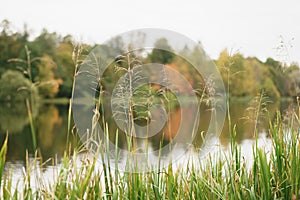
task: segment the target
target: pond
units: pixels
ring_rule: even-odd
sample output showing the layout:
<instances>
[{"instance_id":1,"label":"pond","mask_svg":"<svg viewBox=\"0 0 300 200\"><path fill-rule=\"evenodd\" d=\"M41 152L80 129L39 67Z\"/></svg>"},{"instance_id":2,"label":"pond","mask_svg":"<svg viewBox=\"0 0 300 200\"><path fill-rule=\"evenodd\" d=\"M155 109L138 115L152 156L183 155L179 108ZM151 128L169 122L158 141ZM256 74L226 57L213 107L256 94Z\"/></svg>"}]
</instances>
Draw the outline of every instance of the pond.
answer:
<instances>
[{"instance_id":1,"label":"pond","mask_svg":"<svg viewBox=\"0 0 300 200\"><path fill-rule=\"evenodd\" d=\"M37 105L33 112L36 135L36 139L40 154L44 161L50 158L55 158L59 160L63 155L66 149L68 118L68 105L63 105L49 103ZM26 105L13 105L6 103L2 103L0 110L0 141L2 145L8 131L9 137L7 155L7 163L11 166L15 165L18 168L25 165L26 159L26 151L28 151L30 157L32 157L34 152L33 141ZM237 135L236 136L237 142L241 144L246 140L254 140L254 122L249 115L249 101L241 100L237 100L230 103L231 124L236 126ZM276 116L276 112L279 111L284 114L288 109L292 102L288 101L277 101L268 104L267 107L268 112L261 116L256 128L260 134L266 134L269 127L269 120L273 120ZM228 124L228 119L226 118L222 132L219 137L219 142L222 146L227 147L230 141L230 136ZM209 111L202 107L201 114L201 122L199 126L199 131L207 129L210 118ZM69 139L74 147L79 140L79 136L75 134L70 134ZM197 147L201 147L201 135L197 134L194 140L193 145ZM153 148L159 146L159 141L153 138L152 143ZM176 121L176 117L173 117L174 121L172 126L177 123ZM50 161L49 166L53 164Z\"/></svg>"},{"instance_id":2,"label":"pond","mask_svg":"<svg viewBox=\"0 0 300 200\"><path fill-rule=\"evenodd\" d=\"M37 145L44 160L55 157L61 158L66 148L68 120L68 105L42 104L37 106L32 112L34 117L33 121L35 128ZM9 138L8 140L7 161L13 163L25 163L26 159L26 150L31 157L34 153L34 148L32 135L26 104L16 104L2 103L0 110L0 132L1 130L0 140L2 145L7 133Z\"/></svg>"}]
</instances>

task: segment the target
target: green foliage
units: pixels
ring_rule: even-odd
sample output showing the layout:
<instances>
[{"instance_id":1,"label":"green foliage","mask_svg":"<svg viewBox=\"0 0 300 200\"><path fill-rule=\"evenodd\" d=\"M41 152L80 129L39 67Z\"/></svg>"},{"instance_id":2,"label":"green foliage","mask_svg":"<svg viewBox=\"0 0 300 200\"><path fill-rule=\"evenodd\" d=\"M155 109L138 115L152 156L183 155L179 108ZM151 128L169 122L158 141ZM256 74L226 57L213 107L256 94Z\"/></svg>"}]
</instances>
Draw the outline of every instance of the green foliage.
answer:
<instances>
[{"instance_id":1,"label":"green foliage","mask_svg":"<svg viewBox=\"0 0 300 200\"><path fill-rule=\"evenodd\" d=\"M73 45L72 45L70 37L65 37L63 41L57 47L55 53L54 60L57 66L56 71L56 77L60 77L62 80L62 84L60 84L58 95L60 97L66 97L64 96L70 97L72 88L73 76L74 69L75 66L72 60Z\"/></svg>"},{"instance_id":2,"label":"green foliage","mask_svg":"<svg viewBox=\"0 0 300 200\"><path fill-rule=\"evenodd\" d=\"M219 59L216 62L219 68L224 81L225 86L227 86L227 92L232 96L242 97L243 96L254 96L262 91L263 91L271 98L278 98L288 96L297 96L299 92L300 80L299 76L300 72L298 65L296 64L289 66L283 66L281 63L270 58L264 63L256 58L245 58L240 54L238 53L231 55L225 49L220 55Z\"/></svg>"},{"instance_id":3,"label":"green foliage","mask_svg":"<svg viewBox=\"0 0 300 200\"><path fill-rule=\"evenodd\" d=\"M300 92L300 72L299 67L297 64L293 64L288 67L287 68L285 72L285 76L284 78L288 80L286 86L285 90L286 92L286 96L298 96Z\"/></svg>"},{"instance_id":4,"label":"green foliage","mask_svg":"<svg viewBox=\"0 0 300 200\"><path fill-rule=\"evenodd\" d=\"M152 63L160 63L162 64L171 63L175 57L175 56L172 52L172 48L168 43L167 39L165 38L160 38L155 42L154 47L155 47L152 52L149 56L150 59Z\"/></svg>"},{"instance_id":5,"label":"green foliage","mask_svg":"<svg viewBox=\"0 0 300 200\"><path fill-rule=\"evenodd\" d=\"M266 78L263 82L262 86L261 86L260 90L263 91L265 90L266 91L266 95L270 97L277 98L281 97L280 96L280 94L277 89L275 85L271 79L270 78Z\"/></svg>"},{"instance_id":6,"label":"green foliage","mask_svg":"<svg viewBox=\"0 0 300 200\"><path fill-rule=\"evenodd\" d=\"M29 80L24 77L22 73L17 71L7 70L2 76L0 80L0 101L6 101L19 102L23 103L26 99L30 99L32 98L37 99L38 93L37 89L34 86Z\"/></svg>"},{"instance_id":7,"label":"green foliage","mask_svg":"<svg viewBox=\"0 0 300 200\"><path fill-rule=\"evenodd\" d=\"M56 68L56 65L51 58L52 57L47 56L43 56L40 63L38 63L37 67L39 72L35 79L35 83L36 81L38 85L39 94L44 98L48 98L46 97L53 98L54 98L58 92L59 90L59 86L62 82L62 80L60 79L55 79L54 69Z\"/></svg>"},{"instance_id":8,"label":"green foliage","mask_svg":"<svg viewBox=\"0 0 300 200\"><path fill-rule=\"evenodd\" d=\"M0 36L0 77L6 70L15 69L16 65L15 63L10 63L7 61L11 58L19 58L21 49L23 48L27 40L27 33L20 33L11 31L11 25L9 21L5 20L3 21L2 21L0 26L0 30L2 29Z\"/></svg>"},{"instance_id":9,"label":"green foliage","mask_svg":"<svg viewBox=\"0 0 300 200\"><path fill-rule=\"evenodd\" d=\"M0 132L4 132L8 131L10 135L11 134L18 133L25 129L24 128L24 127L29 124L27 109L25 105L25 102L1 102L0 113L1 113L0 118Z\"/></svg>"},{"instance_id":10,"label":"green foliage","mask_svg":"<svg viewBox=\"0 0 300 200\"><path fill-rule=\"evenodd\" d=\"M242 55L237 53L238 54L230 55L226 50L221 53L219 58L217 61L217 65L219 68L224 81L225 86L227 86L227 89L229 93L233 96L241 97L244 96L254 96L255 94L255 89L256 85L254 81L254 74L251 68L247 66L244 59Z\"/></svg>"}]
</instances>

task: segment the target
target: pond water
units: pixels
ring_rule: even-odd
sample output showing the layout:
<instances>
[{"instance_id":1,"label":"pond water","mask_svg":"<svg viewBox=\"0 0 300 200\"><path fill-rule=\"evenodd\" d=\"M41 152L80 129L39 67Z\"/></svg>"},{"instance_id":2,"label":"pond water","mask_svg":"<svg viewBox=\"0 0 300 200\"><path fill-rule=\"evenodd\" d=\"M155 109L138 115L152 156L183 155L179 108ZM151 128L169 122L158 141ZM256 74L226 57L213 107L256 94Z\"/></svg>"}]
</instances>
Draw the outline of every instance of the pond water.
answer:
<instances>
[{"instance_id":1,"label":"pond water","mask_svg":"<svg viewBox=\"0 0 300 200\"><path fill-rule=\"evenodd\" d=\"M68 111L68 105L42 104L37 106L32 111L34 119L33 120L35 128L37 145L44 160L55 157L61 158L65 150L67 137ZM25 104L12 105L8 103L2 103L0 110L0 140L2 145L7 133L9 138L8 140L7 161L20 164L25 162L27 150L30 156L34 153L32 133L27 112L27 108ZM74 136L71 135L71 141Z\"/></svg>"},{"instance_id":2,"label":"pond water","mask_svg":"<svg viewBox=\"0 0 300 200\"><path fill-rule=\"evenodd\" d=\"M60 158L63 154L66 148L68 120L68 105L48 104L42 104L37 106L33 112L34 120L33 119L36 132L36 140L39 151L44 161L50 158ZM31 157L34 152L32 135L29 122L26 105L1 104L0 111L0 144L2 144L8 131L9 137L7 155L7 162L10 166L15 164L18 168L23 165L24 166L26 159L26 150ZM249 112L249 101L234 101L230 104L231 124L236 125L237 135L237 142L242 144L246 140L252 140L254 132L254 122L251 118ZM266 134L268 129L269 121L274 119L277 111L284 113L292 103L288 101L277 101L268 104L267 107L268 112L261 117L256 129L262 134ZM219 138L219 143L224 147L228 146L230 141L228 123L228 118L225 121L223 130ZM203 108L201 112L202 117L199 129L201 131L206 129L210 118L209 112ZM197 135L193 143L196 147L201 146L201 134ZM74 146L78 140L78 135L70 134L70 140ZM152 142L152 147L159 146L159 141L154 139ZM173 124L176 124L176 118Z\"/></svg>"}]
</instances>

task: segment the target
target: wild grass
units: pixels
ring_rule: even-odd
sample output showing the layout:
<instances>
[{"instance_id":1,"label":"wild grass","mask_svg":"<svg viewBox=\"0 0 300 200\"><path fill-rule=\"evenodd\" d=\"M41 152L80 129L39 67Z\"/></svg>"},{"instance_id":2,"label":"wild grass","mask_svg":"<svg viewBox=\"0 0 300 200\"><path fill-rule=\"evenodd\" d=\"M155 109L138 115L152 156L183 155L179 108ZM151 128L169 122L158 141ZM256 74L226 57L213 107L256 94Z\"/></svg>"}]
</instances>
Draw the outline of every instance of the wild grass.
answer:
<instances>
[{"instance_id":1,"label":"wild grass","mask_svg":"<svg viewBox=\"0 0 300 200\"><path fill-rule=\"evenodd\" d=\"M24 169L23 178L19 180L17 189L12 183L12 172L4 171L5 159L5 153L7 146L7 139L1 149L1 162L0 171L2 175L1 190L1 199L8 199L121 199L300 199L300 138L298 128L284 126L279 113L276 122L272 123L269 132L272 142L271 149L259 148L254 141L252 148L253 160L250 167L247 167L247 158L243 157L243 152L235 140L236 130L232 129L231 148L227 153L221 148L203 160L199 157L188 162L189 164L178 167L171 165L163 169L142 173L128 172L112 171L107 164L100 164L99 159L104 153L100 150L93 156L75 150L72 156L66 153L53 177L53 182L43 182L43 173L36 173L38 157L29 163ZM39 181L35 185L31 185L34 179Z\"/></svg>"}]
</instances>

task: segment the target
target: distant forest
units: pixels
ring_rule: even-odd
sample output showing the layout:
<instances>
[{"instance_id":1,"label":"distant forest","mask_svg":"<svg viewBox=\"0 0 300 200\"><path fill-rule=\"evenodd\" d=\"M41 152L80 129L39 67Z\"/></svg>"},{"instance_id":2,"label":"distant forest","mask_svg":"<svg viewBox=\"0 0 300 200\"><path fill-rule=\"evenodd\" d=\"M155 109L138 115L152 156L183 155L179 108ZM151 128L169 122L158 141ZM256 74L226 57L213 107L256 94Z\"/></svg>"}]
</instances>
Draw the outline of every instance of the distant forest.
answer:
<instances>
[{"instance_id":1,"label":"distant forest","mask_svg":"<svg viewBox=\"0 0 300 200\"><path fill-rule=\"evenodd\" d=\"M71 96L73 78L75 66L73 55L74 46L73 39L71 35L62 36L54 32L50 33L45 29L36 37L32 39L29 31L18 32L14 32L9 21L5 20L1 22L0 33L0 101L10 101L17 100L21 98L22 89L37 93L40 98L70 98ZM226 89L230 96L241 97L254 96L263 90L270 98L291 97L299 95L300 81L300 72L298 63L284 64L271 58L262 61L255 57L244 57L241 53L230 54L226 49L220 53L218 60L214 60L223 78ZM158 52L154 50L149 53L145 59L150 62L157 62L166 64L185 74L188 80L193 83L197 82L193 74L192 68L172 54L162 51ZM119 37L118 40L113 41L107 48L117 52L118 48L122 48L122 42ZM82 44L83 49L82 56L87 55L95 45L86 44ZM189 59L196 58L201 52L198 48L190 50ZM156 41L155 45L159 46L163 45L169 48L167 39L163 38Z\"/></svg>"}]
</instances>

